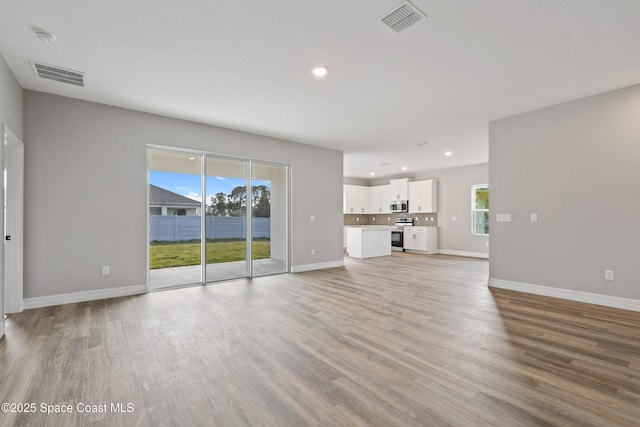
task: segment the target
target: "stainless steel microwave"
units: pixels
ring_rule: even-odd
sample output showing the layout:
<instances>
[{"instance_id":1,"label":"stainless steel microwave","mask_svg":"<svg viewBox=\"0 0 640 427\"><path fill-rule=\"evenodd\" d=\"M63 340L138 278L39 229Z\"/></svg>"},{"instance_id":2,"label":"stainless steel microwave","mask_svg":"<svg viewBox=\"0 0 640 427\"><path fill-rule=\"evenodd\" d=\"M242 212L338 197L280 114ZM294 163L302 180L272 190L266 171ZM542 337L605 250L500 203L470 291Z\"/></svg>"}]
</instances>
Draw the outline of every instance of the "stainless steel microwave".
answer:
<instances>
[{"instance_id":1,"label":"stainless steel microwave","mask_svg":"<svg viewBox=\"0 0 640 427\"><path fill-rule=\"evenodd\" d=\"M395 201L392 201L390 205L390 211L393 212L408 212L408 201L404 200L399 200Z\"/></svg>"}]
</instances>

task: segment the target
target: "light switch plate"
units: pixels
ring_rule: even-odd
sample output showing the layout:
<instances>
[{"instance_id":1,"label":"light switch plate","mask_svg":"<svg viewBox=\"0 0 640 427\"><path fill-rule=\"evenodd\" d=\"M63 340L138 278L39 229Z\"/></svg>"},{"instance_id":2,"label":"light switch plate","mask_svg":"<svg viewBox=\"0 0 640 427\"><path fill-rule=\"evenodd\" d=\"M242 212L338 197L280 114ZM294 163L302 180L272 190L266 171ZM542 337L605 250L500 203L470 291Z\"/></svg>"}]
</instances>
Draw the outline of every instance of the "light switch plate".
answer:
<instances>
[{"instance_id":1,"label":"light switch plate","mask_svg":"<svg viewBox=\"0 0 640 427\"><path fill-rule=\"evenodd\" d=\"M538 218L537 213L531 213L530 216L530 222L534 223L538 221Z\"/></svg>"}]
</instances>

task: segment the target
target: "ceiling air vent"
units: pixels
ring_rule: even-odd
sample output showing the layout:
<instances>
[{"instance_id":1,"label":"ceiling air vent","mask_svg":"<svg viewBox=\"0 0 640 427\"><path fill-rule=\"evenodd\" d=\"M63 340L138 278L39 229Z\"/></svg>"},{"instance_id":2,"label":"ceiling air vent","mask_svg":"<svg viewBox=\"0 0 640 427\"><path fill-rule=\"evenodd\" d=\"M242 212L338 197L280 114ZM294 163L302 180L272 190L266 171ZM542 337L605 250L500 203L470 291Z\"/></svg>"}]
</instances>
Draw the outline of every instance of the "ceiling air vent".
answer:
<instances>
[{"instance_id":1,"label":"ceiling air vent","mask_svg":"<svg viewBox=\"0 0 640 427\"><path fill-rule=\"evenodd\" d=\"M397 6L392 10L379 19L382 24L395 32L401 32L411 27L424 17L426 17L426 15L419 11L413 4L408 1L404 1Z\"/></svg>"},{"instance_id":2,"label":"ceiling air vent","mask_svg":"<svg viewBox=\"0 0 640 427\"><path fill-rule=\"evenodd\" d=\"M33 61L31 61L32 68L38 77L52 80L77 86L84 87L85 85L84 77L85 73L50 65L45 64Z\"/></svg>"}]
</instances>

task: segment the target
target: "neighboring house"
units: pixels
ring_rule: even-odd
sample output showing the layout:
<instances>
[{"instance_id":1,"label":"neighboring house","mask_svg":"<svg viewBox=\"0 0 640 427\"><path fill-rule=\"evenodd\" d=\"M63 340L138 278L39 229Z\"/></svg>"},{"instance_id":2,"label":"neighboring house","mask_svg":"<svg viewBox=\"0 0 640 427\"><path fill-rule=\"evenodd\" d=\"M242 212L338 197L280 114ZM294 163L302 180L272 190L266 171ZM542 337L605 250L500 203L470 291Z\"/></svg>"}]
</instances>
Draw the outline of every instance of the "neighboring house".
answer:
<instances>
[{"instance_id":1,"label":"neighboring house","mask_svg":"<svg viewBox=\"0 0 640 427\"><path fill-rule=\"evenodd\" d=\"M149 202L149 211L150 215L156 215L169 216L173 215L188 216L199 216L201 212L201 203L189 198L154 185L150 185Z\"/></svg>"}]
</instances>

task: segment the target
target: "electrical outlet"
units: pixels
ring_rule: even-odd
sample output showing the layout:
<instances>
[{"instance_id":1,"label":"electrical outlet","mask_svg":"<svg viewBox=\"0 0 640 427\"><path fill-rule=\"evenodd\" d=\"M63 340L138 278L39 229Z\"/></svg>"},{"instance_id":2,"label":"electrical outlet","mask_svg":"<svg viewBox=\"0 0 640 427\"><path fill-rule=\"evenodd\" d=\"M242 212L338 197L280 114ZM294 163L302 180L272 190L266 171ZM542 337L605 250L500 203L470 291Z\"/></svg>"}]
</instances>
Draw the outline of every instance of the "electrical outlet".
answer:
<instances>
[{"instance_id":1,"label":"electrical outlet","mask_svg":"<svg viewBox=\"0 0 640 427\"><path fill-rule=\"evenodd\" d=\"M605 270L605 280L609 281L613 281L614 279L614 271L612 270Z\"/></svg>"},{"instance_id":2,"label":"electrical outlet","mask_svg":"<svg viewBox=\"0 0 640 427\"><path fill-rule=\"evenodd\" d=\"M538 217L537 213L531 213L530 216L530 222L534 223L538 221Z\"/></svg>"},{"instance_id":3,"label":"electrical outlet","mask_svg":"<svg viewBox=\"0 0 640 427\"><path fill-rule=\"evenodd\" d=\"M316 222L316 216L312 215L311 217L310 215L310 222Z\"/></svg>"},{"instance_id":4,"label":"electrical outlet","mask_svg":"<svg viewBox=\"0 0 640 427\"><path fill-rule=\"evenodd\" d=\"M102 266L102 275L109 275L110 273L110 267L108 266Z\"/></svg>"}]
</instances>

